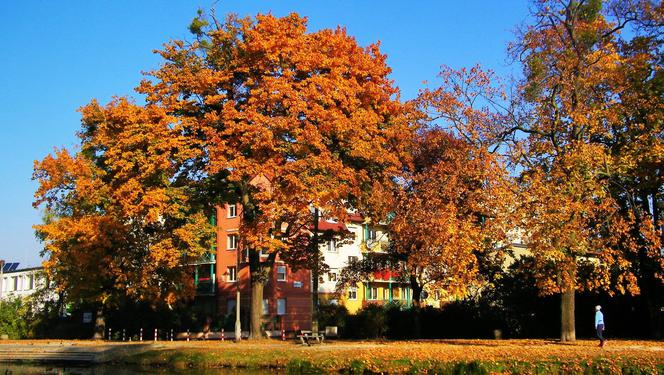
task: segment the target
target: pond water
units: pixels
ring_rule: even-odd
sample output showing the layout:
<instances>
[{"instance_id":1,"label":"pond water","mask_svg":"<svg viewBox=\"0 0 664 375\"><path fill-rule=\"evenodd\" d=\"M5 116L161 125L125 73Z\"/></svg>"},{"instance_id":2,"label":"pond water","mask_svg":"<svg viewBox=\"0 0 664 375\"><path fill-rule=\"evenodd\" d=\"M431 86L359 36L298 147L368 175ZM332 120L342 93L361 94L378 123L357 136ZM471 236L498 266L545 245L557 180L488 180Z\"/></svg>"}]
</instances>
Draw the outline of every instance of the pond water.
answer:
<instances>
[{"instance_id":1,"label":"pond water","mask_svg":"<svg viewBox=\"0 0 664 375\"><path fill-rule=\"evenodd\" d=\"M243 375L266 374L271 374L280 375L285 372L272 371L263 369L259 370L239 369L184 369L180 370L120 365L107 365L85 366L29 364L0 364L0 374L5 375L41 374L58 375L119 375L142 374L158 374L173 375L177 374L206 375L221 375L238 374Z\"/></svg>"}]
</instances>

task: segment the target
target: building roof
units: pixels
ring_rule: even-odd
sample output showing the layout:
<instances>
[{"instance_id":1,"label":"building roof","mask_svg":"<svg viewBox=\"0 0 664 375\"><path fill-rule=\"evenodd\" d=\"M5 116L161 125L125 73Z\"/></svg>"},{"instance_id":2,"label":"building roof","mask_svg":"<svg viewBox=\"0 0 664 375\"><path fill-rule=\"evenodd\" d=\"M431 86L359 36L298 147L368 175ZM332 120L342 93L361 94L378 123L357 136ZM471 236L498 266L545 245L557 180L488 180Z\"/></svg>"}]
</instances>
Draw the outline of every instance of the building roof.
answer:
<instances>
[{"instance_id":1,"label":"building roof","mask_svg":"<svg viewBox=\"0 0 664 375\"><path fill-rule=\"evenodd\" d=\"M30 267L19 269L18 269L11 271L3 272L4 276L5 275L17 273L29 271L42 270L43 270L43 267L41 266L37 266L39 267Z\"/></svg>"},{"instance_id":2,"label":"building roof","mask_svg":"<svg viewBox=\"0 0 664 375\"><path fill-rule=\"evenodd\" d=\"M341 232L346 231L348 230L344 223L340 222L332 222L325 220L319 220L318 227L319 231L326 231L330 230L334 232Z\"/></svg>"},{"instance_id":3,"label":"building roof","mask_svg":"<svg viewBox=\"0 0 664 375\"><path fill-rule=\"evenodd\" d=\"M366 220L365 219L361 214L357 213L350 213L347 218L347 219L349 222L362 223Z\"/></svg>"}]
</instances>

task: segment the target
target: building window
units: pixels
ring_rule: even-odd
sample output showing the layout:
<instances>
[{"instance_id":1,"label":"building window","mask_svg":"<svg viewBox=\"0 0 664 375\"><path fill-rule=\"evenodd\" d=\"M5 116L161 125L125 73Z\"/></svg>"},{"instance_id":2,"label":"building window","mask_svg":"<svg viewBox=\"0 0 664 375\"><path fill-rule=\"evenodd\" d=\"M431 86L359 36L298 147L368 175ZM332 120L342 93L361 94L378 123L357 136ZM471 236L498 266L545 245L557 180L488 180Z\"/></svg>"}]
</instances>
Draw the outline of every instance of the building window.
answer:
<instances>
[{"instance_id":1,"label":"building window","mask_svg":"<svg viewBox=\"0 0 664 375\"><path fill-rule=\"evenodd\" d=\"M229 204L227 210L227 218L233 218L237 217L237 208L236 204Z\"/></svg>"},{"instance_id":2,"label":"building window","mask_svg":"<svg viewBox=\"0 0 664 375\"><path fill-rule=\"evenodd\" d=\"M401 292L400 294L401 288L399 287L395 287L397 288L393 288L393 298L396 299L400 299Z\"/></svg>"},{"instance_id":3,"label":"building window","mask_svg":"<svg viewBox=\"0 0 664 375\"><path fill-rule=\"evenodd\" d=\"M336 245L336 240L334 239L332 239L327 242L327 251L330 252L338 252L338 249Z\"/></svg>"},{"instance_id":4,"label":"building window","mask_svg":"<svg viewBox=\"0 0 664 375\"><path fill-rule=\"evenodd\" d=\"M332 272L328 273L328 275L329 281L334 282L338 281L337 280L337 274L333 272Z\"/></svg>"},{"instance_id":5,"label":"building window","mask_svg":"<svg viewBox=\"0 0 664 375\"><path fill-rule=\"evenodd\" d=\"M358 261L358 257L356 256L348 256L348 263L349 265L354 263Z\"/></svg>"},{"instance_id":6,"label":"building window","mask_svg":"<svg viewBox=\"0 0 664 375\"><path fill-rule=\"evenodd\" d=\"M286 266L277 266L277 281L286 281Z\"/></svg>"},{"instance_id":7,"label":"building window","mask_svg":"<svg viewBox=\"0 0 664 375\"><path fill-rule=\"evenodd\" d=\"M34 289L34 275L30 275L29 278L29 283L28 281L29 288L30 290Z\"/></svg>"},{"instance_id":8,"label":"building window","mask_svg":"<svg viewBox=\"0 0 664 375\"><path fill-rule=\"evenodd\" d=\"M269 315L269 300L267 299L263 299L262 308L262 314L265 315Z\"/></svg>"},{"instance_id":9,"label":"building window","mask_svg":"<svg viewBox=\"0 0 664 375\"><path fill-rule=\"evenodd\" d=\"M19 289L18 290L19 281L18 277L12 277L13 285L13 291L18 291Z\"/></svg>"},{"instance_id":10,"label":"building window","mask_svg":"<svg viewBox=\"0 0 664 375\"><path fill-rule=\"evenodd\" d=\"M368 290L368 299L371 300L376 300L378 296L377 287L369 287Z\"/></svg>"},{"instance_id":11,"label":"building window","mask_svg":"<svg viewBox=\"0 0 664 375\"><path fill-rule=\"evenodd\" d=\"M238 245L238 235L234 234L227 236L227 249L230 250L236 250Z\"/></svg>"},{"instance_id":12,"label":"building window","mask_svg":"<svg viewBox=\"0 0 664 375\"><path fill-rule=\"evenodd\" d=\"M383 300L388 300L390 299L389 290L388 288L384 288L383 291Z\"/></svg>"},{"instance_id":13,"label":"building window","mask_svg":"<svg viewBox=\"0 0 664 375\"><path fill-rule=\"evenodd\" d=\"M286 313L286 299L278 299L277 302L277 315L285 315Z\"/></svg>"},{"instance_id":14,"label":"building window","mask_svg":"<svg viewBox=\"0 0 664 375\"><path fill-rule=\"evenodd\" d=\"M348 290L348 299L351 300L357 300L357 288L355 287L350 287Z\"/></svg>"},{"instance_id":15,"label":"building window","mask_svg":"<svg viewBox=\"0 0 664 375\"><path fill-rule=\"evenodd\" d=\"M237 281L237 278L236 267L234 266L227 268L228 277L227 281L229 282L233 282Z\"/></svg>"}]
</instances>

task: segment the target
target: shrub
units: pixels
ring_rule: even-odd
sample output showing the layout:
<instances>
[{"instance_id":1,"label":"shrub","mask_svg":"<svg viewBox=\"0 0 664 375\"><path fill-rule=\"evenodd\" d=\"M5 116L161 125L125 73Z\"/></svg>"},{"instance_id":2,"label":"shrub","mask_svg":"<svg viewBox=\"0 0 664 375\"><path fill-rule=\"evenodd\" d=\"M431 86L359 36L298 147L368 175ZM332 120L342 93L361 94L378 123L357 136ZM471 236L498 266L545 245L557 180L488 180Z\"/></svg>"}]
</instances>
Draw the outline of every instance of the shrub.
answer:
<instances>
[{"instance_id":1,"label":"shrub","mask_svg":"<svg viewBox=\"0 0 664 375\"><path fill-rule=\"evenodd\" d=\"M386 309L381 306L371 304L358 311L356 315L349 315L345 324L346 328L344 335L345 337L354 338L384 338L388 330Z\"/></svg>"},{"instance_id":2,"label":"shrub","mask_svg":"<svg viewBox=\"0 0 664 375\"><path fill-rule=\"evenodd\" d=\"M14 339L27 338L29 333L29 320L28 305L20 298L16 297L0 301L0 335L8 335L9 338Z\"/></svg>"},{"instance_id":3,"label":"shrub","mask_svg":"<svg viewBox=\"0 0 664 375\"><path fill-rule=\"evenodd\" d=\"M327 326L337 326L339 334L343 336L344 329L346 328L346 324L348 317L348 311L346 307L342 305L335 305L331 304L329 305L321 305L319 312L319 327L323 328Z\"/></svg>"}]
</instances>

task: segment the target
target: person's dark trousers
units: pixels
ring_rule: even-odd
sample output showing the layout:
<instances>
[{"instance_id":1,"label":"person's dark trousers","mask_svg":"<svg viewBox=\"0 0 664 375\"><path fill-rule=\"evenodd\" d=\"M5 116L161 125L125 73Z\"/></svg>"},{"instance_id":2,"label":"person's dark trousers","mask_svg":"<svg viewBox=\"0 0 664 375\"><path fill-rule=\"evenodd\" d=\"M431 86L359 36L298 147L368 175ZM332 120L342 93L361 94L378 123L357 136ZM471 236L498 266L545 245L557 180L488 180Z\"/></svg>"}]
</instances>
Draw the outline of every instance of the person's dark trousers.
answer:
<instances>
[{"instance_id":1,"label":"person's dark trousers","mask_svg":"<svg viewBox=\"0 0 664 375\"><path fill-rule=\"evenodd\" d=\"M600 340L600 346L604 346L604 342L605 340L603 336L604 326L603 324L598 324L597 327L597 336Z\"/></svg>"}]
</instances>

